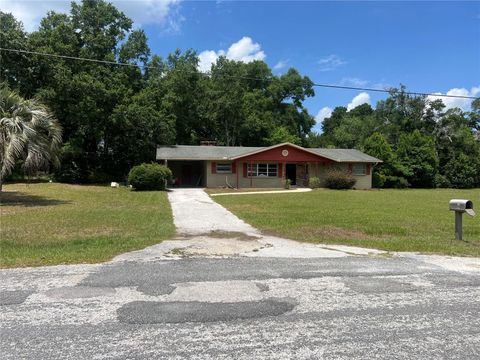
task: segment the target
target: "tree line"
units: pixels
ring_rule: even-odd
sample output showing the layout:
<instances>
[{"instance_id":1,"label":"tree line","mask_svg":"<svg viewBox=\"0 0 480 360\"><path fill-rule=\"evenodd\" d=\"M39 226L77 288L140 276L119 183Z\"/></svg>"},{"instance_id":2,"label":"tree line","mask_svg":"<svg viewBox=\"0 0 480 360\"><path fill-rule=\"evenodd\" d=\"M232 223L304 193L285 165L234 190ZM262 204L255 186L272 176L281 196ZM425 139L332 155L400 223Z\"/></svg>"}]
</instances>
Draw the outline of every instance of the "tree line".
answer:
<instances>
[{"instance_id":1,"label":"tree line","mask_svg":"<svg viewBox=\"0 0 480 360\"><path fill-rule=\"evenodd\" d=\"M215 141L221 146L264 146L286 141L306 146L357 148L386 161L374 170L376 185L381 186L456 186L460 187L479 186L479 102L475 101L469 114L457 109L445 111L441 101L429 102L425 97L409 97L404 88L392 90L389 98L378 103L375 109L364 104L350 111L342 107L335 108L330 118L324 120L322 135L311 132L316 120L304 106L304 100L315 95L313 82L292 67L284 75L275 75L270 67L262 61L243 63L220 57L207 75L198 70L199 58L194 50L178 50L164 58L152 53L145 31L134 28L131 20L111 4L101 0L85 0L80 3L72 2L69 14L50 12L41 20L38 30L30 33L25 32L21 23L13 15L0 12L0 43L5 48L105 61L100 63L28 53L0 52L0 79L2 86L13 90L25 98L35 98L48 106L63 128L63 142L60 153L60 165L54 172L59 181L80 182L101 182L124 178L133 165L154 160L156 145L183 144L198 144L203 140ZM119 66L112 61L132 66Z\"/></svg>"},{"instance_id":2,"label":"tree line","mask_svg":"<svg viewBox=\"0 0 480 360\"><path fill-rule=\"evenodd\" d=\"M468 188L480 186L480 99L473 100L470 113L457 108L447 109L441 100L432 101L423 96L412 96L407 93L403 86L398 89L392 89L388 98L377 103L375 109L366 103L349 111L344 107L336 107L330 116L322 122L322 134L309 136L309 145L315 147L356 148L385 161L374 168L373 183L375 187L445 187Z\"/></svg>"}]
</instances>

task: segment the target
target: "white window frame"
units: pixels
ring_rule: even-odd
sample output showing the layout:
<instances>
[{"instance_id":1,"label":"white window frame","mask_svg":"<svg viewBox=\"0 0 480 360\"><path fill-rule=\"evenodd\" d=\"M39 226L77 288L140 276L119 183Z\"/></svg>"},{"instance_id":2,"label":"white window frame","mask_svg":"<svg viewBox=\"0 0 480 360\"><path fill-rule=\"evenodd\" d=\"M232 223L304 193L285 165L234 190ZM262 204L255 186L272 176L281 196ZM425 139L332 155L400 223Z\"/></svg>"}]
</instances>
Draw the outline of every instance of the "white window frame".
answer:
<instances>
[{"instance_id":1,"label":"white window frame","mask_svg":"<svg viewBox=\"0 0 480 360\"><path fill-rule=\"evenodd\" d=\"M216 173L223 174L231 174L232 172L232 163L216 163ZM220 167L224 167L223 169ZM229 168L226 168L227 167Z\"/></svg>"},{"instance_id":2,"label":"white window frame","mask_svg":"<svg viewBox=\"0 0 480 360\"><path fill-rule=\"evenodd\" d=\"M354 163L352 166L352 174L355 176L365 176L367 173L367 167L365 163Z\"/></svg>"},{"instance_id":3,"label":"white window frame","mask_svg":"<svg viewBox=\"0 0 480 360\"><path fill-rule=\"evenodd\" d=\"M254 163L252 164L248 164L247 171L248 177L265 178L269 178L278 177L278 164L276 163Z\"/></svg>"}]
</instances>

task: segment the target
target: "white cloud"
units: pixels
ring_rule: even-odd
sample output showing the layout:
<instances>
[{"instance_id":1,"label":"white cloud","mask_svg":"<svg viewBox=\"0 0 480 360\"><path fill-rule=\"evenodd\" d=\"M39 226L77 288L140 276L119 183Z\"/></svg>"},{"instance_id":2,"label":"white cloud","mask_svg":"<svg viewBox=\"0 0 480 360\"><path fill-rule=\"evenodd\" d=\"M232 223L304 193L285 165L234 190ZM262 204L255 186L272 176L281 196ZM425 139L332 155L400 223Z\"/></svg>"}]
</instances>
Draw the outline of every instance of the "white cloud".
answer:
<instances>
[{"instance_id":1,"label":"white cloud","mask_svg":"<svg viewBox=\"0 0 480 360\"><path fill-rule=\"evenodd\" d=\"M384 79L378 82L374 82L355 77L345 77L340 80L340 81L335 84L338 85L342 86L361 87L368 87L366 86L376 89L387 89L391 87L392 86L387 83L386 83Z\"/></svg>"},{"instance_id":2,"label":"white cloud","mask_svg":"<svg viewBox=\"0 0 480 360\"><path fill-rule=\"evenodd\" d=\"M368 80L364 80L359 78L353 77L343 77L338 83L338 85L343 86L363 87L369 84L370 83Z\"/></svg>"},{"instance_id":3,"label":"white cloud","mask_svg":"<svg viewBox=\"0 0 480 360\"><path fill-rule=\"evenodd\" d=\"M135 22L136 26L147 24L159 24L169 31L178 31L183 18L179 16L177 11L180 0L138 0L134 1L116 0L110 0L118 9L122 11ZM58 12L68 13L70 8L70 1L58 0L26 0L22 1L16 0L1 0L0 9L4 12L11 13L19 20L23 22L25 29L30 32L37 29L41 19L48 11L52 10Z\"/></svg>"},{"instance_id":4,"label":"white cloud","mask_svg":"<svg viewBox=\"0 0 480 360\"><path fill-rule=\"evenodd\" d=\"M266 56L263 50L261 50L261 45L257 43L254 43L250 37L244 37L231 45L227 51L223 50L213 51L215 50L208 50L202 51L199 55L199 70L205 72L210 70L212 64L221 56L226 56L228 59L247 63L256 60L264 60Z\"/></svg>"},{"instance_id":5,"label":"white cloud","mask_svg":"<svg viewBox=\"0 0 480 360\"><path fill-rule=\"evenodd\" d=\"M457 107L465 111L469 111L471 104L473 100L472 99L441 97L431 95L427 97L428 100L433 101L439 99L444 103L447 109L453 108ZM480 84L479 86L470 88L470 91L465 88L453 88L447 91L446 95L467 96L480 96ZM443 93L434 93L440 95Z\"/></svg>"},{"instance_id":6,"label":"white cloud","mask_svg":"<svg viewBox=\"0 0 480 360\"><path fill-rule=\"evenodd\" d=\"M273 69L275 70L279 70L285 68L288 64L288 60L281 60L276 64L274 65Z\"/></svg>"},{"instance_id":7,"label":"white cloud","mask_svg":"<svg viewBox=\"0 0 480 360\"><path fill-rule=\"evenodd\" d=\"M370 104L370 95L364 91L353 98L351 102L347 105L347 111L349 111L360 105L365 104Z\"/></svg>"},{"instance_id":8,"label":"white cloud","mask_svg":"<svg viewBox=\"0 0 480 360\"><path fill-rule=\"evenodd\" d=\"M327 56L322 58L317 62L320 66L320 71L331 71L342 65L348 63L337 55L332 54L332 55Z\"/></svg>"},{"instance_id":9,"label":"white cloud","mask_svg":"<svg viewBox=\"0 0 480 360\"><path fill-rule=\"evenodd\" d=\"M48 11L53 10L57 12L68 12L71 4L67 1L29 1L7 0L3 0L0 4L0 11L8 13L12 13L17 20L22 21L26 31L30 32L36 30L40 22L41 18L45 16Z\"/></svg>"},{"instance_id":10,"label":"white cloud","mask_svg":"<svg viewBox=\"0 0 480 360\"><path fill-rule=\"evenodd\" d=\"M252 39L249 37L244 37L237 42L232 44L229 48L226 54L226 57L233 60L245 62L250 62L256 60L262 60L266 57L264 52L261 50L261 46L257 43L253 43Z\"/></svg>"},{"instance_id":11,"label":"white cloud","mask_svg":"<svg viewBox=\"0 0 480 360\"><path fill-rule=\"evenodd\" d=\"M347 106L347 111L349 111L360 105L365 104L365 103L370 104L370 97L368 93L364 92L362 92L353 98L349 104ZM322 108L321 108L315 117L316 122L317 124L321 124L324 120L324 119L329 117L332 115L333 109L327 106Z\"/></svg>"},{"instance_id":12,"label":"white cloud","mask_svg":"<svg viewBox=\"0 0 480 360\"><path fill-rule=\"evenodd\" d=\"M316 123L318 124L322 123L324 119L330 117L333 111L333 109L329 107L323 107L317 114L315 117Z\"/></svg>"},{"instance_id":13,"label":"white cloud","mask_svg":"<svg viewBox=\"0 0 480 360\"><path fill-rule=\"evenodd\" d=\"M199 59L199 63L198 68L201 72L206 72L210 71L211 65L218 59L219 55L218 53L212 50L205 50L198 55Z\"/></svg>"}]
</instances>

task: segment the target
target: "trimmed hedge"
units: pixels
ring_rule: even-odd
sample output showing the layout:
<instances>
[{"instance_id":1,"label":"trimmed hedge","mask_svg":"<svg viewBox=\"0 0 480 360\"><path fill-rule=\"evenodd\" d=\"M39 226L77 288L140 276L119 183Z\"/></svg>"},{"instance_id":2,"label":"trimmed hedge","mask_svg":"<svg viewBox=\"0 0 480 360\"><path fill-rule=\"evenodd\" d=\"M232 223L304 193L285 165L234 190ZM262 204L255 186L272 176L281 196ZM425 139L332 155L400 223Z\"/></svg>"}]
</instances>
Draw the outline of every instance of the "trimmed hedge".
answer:
<instances>
[{"instance_id":1,"label":"trimmed hedge","mask_svg":"<svg viewBox=\"0 0 480 360\"><path fill-rule=\"evenodd\" d=\"M325 183L325 187L332 189L350 189L356 184L356 179L348 172L341 170L337 169L333 169L328 172L326 176Z\"/></svg>"},{"instance_id":2,"label":"trimmed hedge","mask_svg":"<svg viewBox=\"0 0 480 360\"><path fill-rule=\"evenodd\" d=\"M155 190L165 190L167 181L170 181L172 177L172 173L170 169L166 166L155 163L144 163L134 167L130 170L128 178L129 182L133 187L136 191Z\"/></svg>"}]
</instances>

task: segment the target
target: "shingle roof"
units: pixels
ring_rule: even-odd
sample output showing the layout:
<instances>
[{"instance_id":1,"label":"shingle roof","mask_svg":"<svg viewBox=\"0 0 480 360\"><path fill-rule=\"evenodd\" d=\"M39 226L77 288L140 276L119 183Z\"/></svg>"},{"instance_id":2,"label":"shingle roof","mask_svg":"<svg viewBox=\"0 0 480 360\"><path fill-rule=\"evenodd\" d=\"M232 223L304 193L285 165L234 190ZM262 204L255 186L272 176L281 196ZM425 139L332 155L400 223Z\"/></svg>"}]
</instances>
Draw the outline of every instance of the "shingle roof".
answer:
<instances>
[{"instance_id":1,"label":"shingle roof","mask_svg":"<svg viewBox=\"0 0 480 360\"><path fill-rule=\"evenodd\" d=\"M227 160L249 154L264 149L268 149L268 147L238 147L216 146L202 146L180 145L174 145L170 146L158 146L156 156L157 160L161 160L165 159L170 160ZM364 162L375 163L382 161L355 149L334 149L312 148L306 148L305 150L315 153L319 155L337 162Z\"/></svg>"},{"instance_id":2,"label":"shingle roof","mask_svg":"<svg viewBox=\"0 0 480 360\"><path fill-rule=\"evenodd\" d=\"M217 146L201 146L179 145L175 145L173 146L161 146L157 147L157 159L180 160L225 160L251 152L263 149L263 147L239 147Z\"/></svg>"},{"instance_id":3,"label":"shingle roof","mask_svg":"<svg viewBox=\"0 0 480 360\"><path fill-rule=\"evenodd\" d=\"M320 155L333 160L337 162L366 162L373 163L382 162L381 160L366 154L356 149L337 149L315 148L308 149Z\"/></svg>"}]
</instances>

